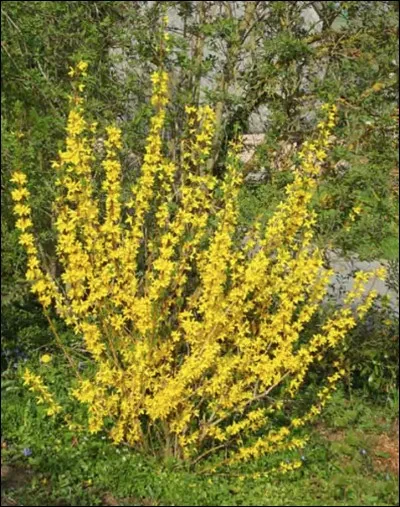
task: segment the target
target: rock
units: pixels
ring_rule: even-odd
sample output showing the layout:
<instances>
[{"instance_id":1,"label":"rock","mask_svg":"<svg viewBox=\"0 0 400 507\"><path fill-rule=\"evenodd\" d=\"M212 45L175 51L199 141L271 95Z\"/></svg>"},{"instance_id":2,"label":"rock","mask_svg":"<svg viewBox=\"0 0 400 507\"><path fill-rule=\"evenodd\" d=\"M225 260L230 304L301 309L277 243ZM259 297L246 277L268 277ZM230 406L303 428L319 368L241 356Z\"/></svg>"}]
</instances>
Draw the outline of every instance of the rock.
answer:
<instances>
[{"instance_id":1,"label":"rock","mask_svg":"<svg viewBox=\"0 0 400 507\"><path fill-rule=\"evenodd\" d=\"M263 168L258 172L252 172L248 173L244 180L246 183L255 184L260 184L264 183L268 181L268 172Z\"/></svg>"}]
</instances>

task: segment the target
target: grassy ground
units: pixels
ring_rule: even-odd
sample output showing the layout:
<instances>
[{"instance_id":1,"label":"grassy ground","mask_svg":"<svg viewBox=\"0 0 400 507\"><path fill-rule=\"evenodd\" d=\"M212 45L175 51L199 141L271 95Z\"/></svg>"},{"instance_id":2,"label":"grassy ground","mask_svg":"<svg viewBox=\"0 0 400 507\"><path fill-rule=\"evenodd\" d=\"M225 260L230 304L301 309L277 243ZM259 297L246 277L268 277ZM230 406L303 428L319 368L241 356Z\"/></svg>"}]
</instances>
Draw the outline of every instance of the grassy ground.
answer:
<instances>
[{"instance_id":1,"label":"grassy ground","mask_svg":"<svg viewBox=\"0 0 400 507\"><path fill-rule=\"evenodd\" d=\"M304 463L302 469L287 475L246 478L246 474L266 471L270 463L270 457L242 467L233 474L205 476L176 467L176 463L161 463L132 452L125 447L117 448L108 444L103 437L78 437L70 433L61 433L55 424L38 416L35 406L26 395L17 390L5 389L2 406L2 505L250 505L398 505L398 401L392 399L380 404L373 404L360 395L353 395L351 400L337 392L323 419L309 429L311 440L302 457Z\"/></svg>"}]
</instances>

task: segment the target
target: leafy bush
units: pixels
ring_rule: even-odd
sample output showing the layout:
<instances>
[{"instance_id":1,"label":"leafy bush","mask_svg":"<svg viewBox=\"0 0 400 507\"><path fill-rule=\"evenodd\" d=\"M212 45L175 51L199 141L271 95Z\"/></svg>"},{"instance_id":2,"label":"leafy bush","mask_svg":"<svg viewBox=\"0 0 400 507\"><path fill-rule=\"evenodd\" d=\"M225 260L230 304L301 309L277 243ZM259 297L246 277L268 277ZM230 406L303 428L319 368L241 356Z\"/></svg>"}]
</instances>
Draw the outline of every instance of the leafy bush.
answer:
<instances>
[{"instance_id":1,"label":"leafy bush","mask_svg":"<svg viewBox=\"0 0 400 507\"><path fill-rule=\"evenodd\" d=\"M215 114L209 106L186 106L187 126L180 140L180 159L173 163L163 155L162 133L168 100L168 74L162 70L152 74L154 110L141 175L123 206L122 199L121 165L117 156L122 147L120 128L108 126L104 159L100 162L92 150L97 124L85 121L82 95L85 84L87 64L81 61L69 73L74 78L65 149L54 163L59 191L54 204L57 257L60 263L53 275L41 266L39 251L34 239L26 174L17 170L11 180L17 185L12 194L20 239L28 255L27 277L44 310L56 340L70 365L72 395L87 406L89 432L96 433L106 428L115 444L123 441L146 450L197 461L222 447L232 453L223 462L230 464L280 450L302 447L305 439L296 437L296 431L321 411L338 379L345 373L339 362L334 362L315 400L300 414L280 414L284 398L295 398L301 391L311 364L320 361L326 352L335 348L368 310L377 294L371 291L352 312L352 304L363 296L365 283L372 274L358 272L353 290L346 297L345 304L309 336L302 332L321 304L332 272L323 269L322 252L312 244L315 215L310 206L321 164L326 158L336 114L336 106L323 106L328 118L318 124L319 137L303 145L292 183L286 187L286 197L265 226L257 221L245 239L238 234L238 195L242 180L239 158L240 142L231 142L222 183L206 169L214 132ZM81 337L92 366L81 372L68 342L58 334L49 311L53 304L59 316ZM51 416L63 413L63 408L39 375L27 369L23 378ZM279 465L284 472L301 466L300 460ZM97 169L104 173L101 188L92 176Z\"/></svg>"},{"instance_id":2,"label":"leafy bush","mask_svg":"<svg viewBox=\"0 0 400 507\"><path fill-rule=\"evenodd\" d=\"M399 321L398 316L388 304L377 301L369 310L364 321L357 326L348 336L345 343L345 357L352 387L357 388L363 387L368 389L376 396L386 396L398 388L399 374Z\"/></svg>"},{"instance_id":3,"label":"leafy bush","mask_svg":"<svg viewBox=\"0 0 400 507\"><path fill-rule=\"evenodd\" d=\"M386 401L391 398L398 388L399 376L399 328L398 291L395 285L398 262L388 263L386 285L393 293L377 296L363 319L347 335L338 351L343 361L343 366L346 371L343 381L344 387L351 393L355 390L369 396L374 400ZM310 326L309 333L324 320L331 310L343 296L354 273L354 271L337 277L335 284L331 286L330 293L326 301ZM318 379L329 366L333 359L333 355L328 355L313 370L313 383L318 385Z\"/></svg>"}]
</instances>

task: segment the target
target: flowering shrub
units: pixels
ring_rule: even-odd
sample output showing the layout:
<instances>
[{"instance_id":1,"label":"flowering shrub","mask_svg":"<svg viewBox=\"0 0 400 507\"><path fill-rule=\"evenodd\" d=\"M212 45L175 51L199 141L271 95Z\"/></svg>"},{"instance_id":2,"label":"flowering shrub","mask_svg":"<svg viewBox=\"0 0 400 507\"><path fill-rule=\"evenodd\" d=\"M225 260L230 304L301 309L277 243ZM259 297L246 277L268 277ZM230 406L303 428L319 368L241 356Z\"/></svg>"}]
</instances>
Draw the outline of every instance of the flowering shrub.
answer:
<instances>
[{"instance_id":1,"label":"flowering shrub","mask_svg":"<svg viewBox=\"0 0 400 507\"><path fill-rule=\"evenodd\" d=\"M323 269L322 252L313 246L315 215L309 207L322 161L326 158L337 108L324 105L328 119L318 124L319 136L315 141L305 143L299 155L300 163L284 200L264 229L256 222L244 242L237 238L237 196L242 180L238 140L231 143L226 163L226 176L221 183L206 168L211 149L215 116L211 107L186 107L187 128L182 137L180 159L174 163L163 155L162 134L168 99L168 76L163 70L152 74L154 107L141 174L125 203L121 197L122 183L119 153L122 147L121 132L116 126L108 126L101 189L97 189L94 172L97 162L93 149L96 126L85 121L82 96L87 64L81 61L69 74L75 79L67 130L66 147L54 164L59 192L55 204L58 257L62 274L56 280L41 267L28 201L27 177L22 171L15 172L12 179L16 186L12 193L21 243L26 249L29 261L26 275L71 366L71 374L77 379L71 395L87 406L89 431L94 433L106 428L114 444L123 442L145 449L161 449L165 454L196 461L222 447L230 450L224 463L251 459L280 449L302 447L305 440L296 437L296 430L320 412L343 371L337 362L318 395L318 402L283 426L275 427L272 417L282 409L284 399L298 397L311 364L322 359L324 352L335 347L371 306L375 292L363 297L365 283L373 273L359 273L343 307L328 319L322 327L306 340L303 331L323 300L331 273ZM83 373L56 332L49 313L51 305L82 340L94 366ZM23 379L48 407L49 416L63 411L39 377L27 370ZM300 466L300 462L280 464L283 471Z\"/></svg>"}]
</instances>

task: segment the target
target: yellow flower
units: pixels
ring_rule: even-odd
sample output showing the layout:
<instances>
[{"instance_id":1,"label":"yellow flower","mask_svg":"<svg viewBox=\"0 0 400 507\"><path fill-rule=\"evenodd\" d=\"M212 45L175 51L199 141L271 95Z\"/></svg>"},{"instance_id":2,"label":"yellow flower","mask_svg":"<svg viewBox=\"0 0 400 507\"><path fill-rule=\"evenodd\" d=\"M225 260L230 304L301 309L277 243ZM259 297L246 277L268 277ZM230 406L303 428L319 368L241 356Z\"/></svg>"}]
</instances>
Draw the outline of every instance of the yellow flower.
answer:
<instances>
[{"instance_id":1,"label":"yellow flower","mask_svg":"<svg viewBox=\"0 0 400 507\"><path fill-rule=\"evenodd\" d=\"M40 357L40 361L45 364L46 364L52 361L52 356L48 354L45 354Z\"/></svg>"},{"instance_id":2,"label":"yellow flower","mask_svg":"<svg viewBox=\"0 0 400 507\"><path fill-rule=\"evenodd\" d=\"M33 225L32 220L29 218L19 218L16 223L16 228L22 231L24 231L29 228Z\"/></svg>"},{"instance_id":3,"label":"yellow flower","mask_svg":"<svg viewBox=\"0 0 400 507\"><path fill-rule=\"evenodd\" d=\"M29 196L29 192L26 188L22 187L23 188L18 188L13 190L11 193L13 200L18 202L25 198Z\"/></svg>"},{"instance_id":4,"label":"yellow flower","mask_svg":"<svg viewBox=\"0 0 400 507\"><path fill-rule=\"evenodd\" d=\"M80 61L77 65L77 69L81 71L82 73L86 71L88 67L88 63L83 61Z\"/></svg>"},{"instance_id":5,"label":"yellow flower","mask_svg":"<svg viewBox=\"0 0 400 507\"><path fill-rule=\"evenodd\" d=\"M91 123L89 128L90 132L95 133L96 131L97 125L98 127L98 122L96 121Z\"/></svg>"},{"instance_id":6,"label":"yellow flower","mask_svg":"<svg viewBox=\"0 0 400 507\"><path fill-rule=\"evenodd\" d=\"M379 267L381 268L377 268L375 272L376 275L380 280L385 281L385 280L387 276L387 269L384 267Z\"/></svg>"},{"instance_id":7,"label":"yellow flower","mask_svg":"<svg viewBox=\"0 0 400 507\"><path fill-rule=\"evenodd\" d=\"M20 185L25 185L27 181L27 175L20 171L17 171L13 173L11 180L11 182L13 182Z\"/></svg>"}]
</instances>

